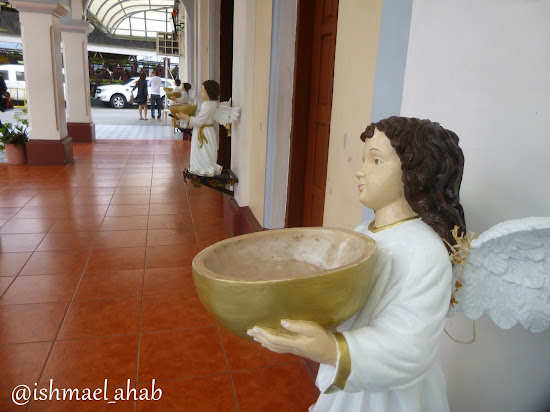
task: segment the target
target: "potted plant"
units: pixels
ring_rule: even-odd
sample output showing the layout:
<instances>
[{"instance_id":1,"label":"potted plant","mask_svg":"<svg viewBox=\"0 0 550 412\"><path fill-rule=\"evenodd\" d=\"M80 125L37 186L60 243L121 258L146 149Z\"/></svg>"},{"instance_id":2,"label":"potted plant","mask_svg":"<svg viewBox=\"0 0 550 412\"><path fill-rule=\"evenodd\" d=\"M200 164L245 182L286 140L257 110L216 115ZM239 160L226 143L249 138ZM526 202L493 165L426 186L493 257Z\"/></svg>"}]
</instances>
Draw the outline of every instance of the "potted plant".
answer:
<instances>
[{"instance_id":1,"label":"potted plant","mask_svg":"<svg viewBox=\"0 0 550 412\"><path fill-rule=\"evenodd\" d=\"M29 141L28 134L28 119L22 119L21 116L27 114L27 109L25 106L21 112L17 112L14 116L15 123L3 123L0 127L0 150L5 150L6 152L8 164L22 164L26 163L26 157L25 144Z\"/></svg>"}]
</instances>

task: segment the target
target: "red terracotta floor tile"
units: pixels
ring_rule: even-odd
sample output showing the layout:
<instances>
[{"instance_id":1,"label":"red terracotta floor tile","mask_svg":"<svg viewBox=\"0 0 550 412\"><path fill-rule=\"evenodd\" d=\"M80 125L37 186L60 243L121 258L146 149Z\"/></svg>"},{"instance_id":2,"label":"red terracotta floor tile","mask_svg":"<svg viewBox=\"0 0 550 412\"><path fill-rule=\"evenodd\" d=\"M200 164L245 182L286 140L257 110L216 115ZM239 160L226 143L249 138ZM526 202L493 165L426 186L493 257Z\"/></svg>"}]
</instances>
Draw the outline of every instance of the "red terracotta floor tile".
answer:
<instances>
[{"instance_id":1,"label":"red terracotta floor tile","mask_svg":"<svg viewBox=\"0 0 550 412\"><path fill-rule=\"evenodd\" d=\"M132 180L136 181L139 180L146 181L150 181L152 177L152 172L153 171L150 170L146 171L142 171L126 172L128 171L123 172L122 176L121 177L121 182L124 181Z\"/></svg>"},{"instance_id":2,"label":"red terracotta floor tile","mask_svg":"<svg viewBox=\"0 0 550 412\"><path fill-rule=\"evenodd\" d=\"M6 277L2 276L1 278L0 276L0 298L8 288L12 282L15 278L13 277Z\"/></svg>"},{"instance_id":3,"label":"red terracotta floor tile","mask_svg":"<svg viewBox=\"0 0 550 412\"><path fill-rule=\"evenodd\" d=\"M34 251L38 246L46 234L44 233L40 234L10 234L0 235L0 252L17 252Z\"/></svg>"},{"instance_id":4,"label":"red terracotta floor tile","mask_svg":"<svg viewBox=\"0 0 550 412\"><path fill-rule=\"evenodd\" d=\"M165 204L163 203L172 204L179 204L188 208L188 200L185 192L177 192L173 194L169 193L161 194L155 194L151 195L150 200L150 204Z\"/></svg>"},{"instance_id":5,"label":"red terracotta floor tile","mask_svg":"<svg viewBox=\"0 0 550 412\"><path fill-rule=\"evenodd\" d=\"M123 187L117 187L115 192L115 196L122 195L149 195L151 191L151 187L149 186L125 186Z\"/></svg>"},{"instance_id":6,"label":"red terracotta floor tile","mask_svg":"<svg viewBox=\"0 0 550 412\"><path fill-rule=\"evenodd\" d=\"M192 250L195 249L198 253L197 239L194 231L189 227L185 228L169 229L149 229L147 235L147 246L179 245L185 245L186 249Z\"/></svg>"},{"instance_id":7,"label":"red terracotta floor tile","mask_svg":"<svg viewBox=\"0 0 550 412\"><path fill-rule=\"evenodd\" d=\"M177 267L183 267L190 266L194 257L198 251L194 248L188 248L184 245L174 245L172 246L157 246L147 247L146 260L146 268Z\"/></svg>"},{"instance_id":8,"label":"red terracotta floor tile","mask_svg":"<svg viewBox=\"0 0 550 412\"><path fill-rule=\"evenodd\" d=\"M168 214L179 215L187 212L189 209L187 205L182 203L166 203L162 204L150 204L149 215L166 215Z\"/></svg>"},{"instance_id":9,"label":"red terracotta floor tile","mask_svg":"<svg viewBox=\"0 0 550 412\"><path fill-rule=\"evenodd\" d=\"M0 400L0 411L3 412L20 412L24 410L25 410L25 406L19 406L13 403L13 401L9 400Z\"/></svg>"},{"instance_id":10,"label":"red terracotta floor tile","mask_svg":"<svg viewBox=\"0 0 550 412\"><path fill-rule=\"evenodd\" d=\"M159 268L145 269L143 295L169 294L174 293L196 293L192 275L191 266L185 267Z\"/></svg>"},{"instance_id":11,"label":"red terracotta floor tile","mask_svg":"<svg viewBox=\"0 0 550 412\"><path fill-rule=\"evenodd\" d=\"M68 306L68 302L59 302L55 303L27 304L8 305L4 306L0 312L0 345L7 344L48 341L52 341L56 336Z\"/></svg>"},{"instance_id":12,"label":"red terracotta floor tile","mask_svg":"<svg viewBox=\"0 0 550 412\"><path fill-rule=\"evenodd\" d=\"M103 217L94 216L96 217L73 217L63 218L56 221L49 231L52 233L80 232L94 232L99 230L103 221Z\"/></svg>"},{"instance_id":13,"label":"red terracotta floor tile","mask_svg":"<svg viewBox=\"0 0 550 412\"><path fill-rule=\"evenodd\" d=\"M274 411L303 412L318 399L319 392L303 363L292 364L235 372L231 373L239 407L241 412Z\"/></svg>"},{"instance_id":14,"label":"red terracotta floor tile","mask_svg":"<svg viewBox=\"0 0 550 412\"><path fill-rule=\"evenodd\" d=\"M0 369L0 400L11 399L11 392L17 385L26 385L32 388L37 381L44 365L53 342L42 342L40 343L32 343L0 346L0 364L3 366ZM1 406L0 410L3 410Z\"/></svg>"},{"instance_id":15,"label":"red terracotta floor tile","mask_svg":"<svg viewBox=\"0 0 550 412\"><path fill-rule=\"evenodd\" d=\"M179 186L175 187L171 186L152 186L151 189L151 195L160 194L170 194L179 193L177 192L185 193L185 189Z\"/></svg>"},{"instance_id":16,"label":"red terracotta floor tile","mask_svg":"<svg viewBox=\"0 0 550 412\"><path fill-rule=\"evenodd\" d=\"M47 362L39 384L42 385L50 379L54 380L56 387L67 388L101 388L104 384L104 380L108 379L108 386L119 386L126 385L128 379L135 383L138 343L138 335L133 335L59 341L55 342L50 356Z\"/></svg>"},{"instance_id":17,"label":"red terracotta floor tile","mask_svg":"<svg viewBox=\"0 0 550 412\"><path fill-rule=\"evenodd\" d=\"M79 217L102 217L106 214L108 207L107 205L71 205L67 207L63 215L64 218Z\"/></svg>"},{"instance_id":18,"label":"red terracotta floor tile","mask_svg":"<svg viewBox=\"0 0 550 412\"><path fill-rule=\"evenodd\" d=\"M19 275L29 275L48 274L52 275L63 274L81 274L83 271L90 254L90 250L72 250L68 251L58 251L34 252L33 254L21 271Z\"/></svg>"},{"instance_id":19,"label":"red terracotta floor tile","mask_svg":"<svg viewBox=\"0 0 550 412\"><path fill-rule=\"evenodd\" d=\"M74 205L108 205L111 201L112 195L87 195L81 194L83 195L77 195L72 199L71 203Z\"/></svg>"},{"instance_id":20,"label":"red terracotta floor tile","mask_svg":"<svg viewBox=\"0 0 550 412\"><path fill-rule=\"evenodd\" d=\"M118 182L118 187L139 186L151 186L151 180L150 178L148 179L124 179L123 181L121 178L119 184Z\"/></svg>"},{"instance_id":21,"label":"red terracotta floor tile","mask_svg":"<svg viewBox=\"0 0 550 412\"><path fill-rule=\"evenodd\" d=\"M76 300L96 299L105 298L115 298L141 296L143 287L143 269L137 269L135 270L109 271L91 272L85 272L80 282L74 298Z\"/></svg>"},{"instance_id":22,"label":"red terracotta floor tile","mask_svg":"<svg viewBox=\"0 0 550 412\"><path fill-rule=\"evenodd\" d=\"M94 187L82 187L77 190L77 195L91 195L95 196L106 195L112 195L116 192L116 187L100 187L102 188Z\"/></svg>"},{"instance_id":23,"label":"red terracotta floor tile","mask_svg":"<svg viewBox=\"0 0 550 412\"><path fill-rule=\"evenodd\" d=\"M57 302L70 301L73 296L80 277L79 275L38 275L34 276L18 276L5 293L0 300L0 305L21 304Z\"/></svg>"},{"instance_id":24,"label":"red terracotta floor tile","mask_svg":"<svg viewBox=\"0 0 550 412\"><path fill-rule=\"evenodd\" d=\"M82 187L94 187L98 188L109 187L117 187L118 185L119 180L118 178L112 179L102 179L96 178L98 179L89 179L85 181L82 185Z\"/></svg>"},{"instance_id":25,"label":"red terracotta floor tile","mask_svg":"<svg viewBox=\"0 0 550 412\"><path fill-rule=\"evenodd\" d=\"M86 267L86 271L108 271L144 268L145 248L143 247L135 247L133 248L99 249L94 249L91 254L89 261Z\"/></svg>"},{"instance_id":26,"label":"red terracotta floor tile","mask_svg":"<svg viewBox=\"0 0 550 412\"><path fill-rule=\"evenodd\" d=\"M146 246L147 234L147 230L130 230L128 231L118 230L112 231L100 231L95 239L94 248L109 248L132 247Z\"/></svg>"},{"instance_id":27,"label":"red terracotta floor tile","mask_svg":"<svg viewBox=\"0 0 550 412\"><path fill-rule=\"evenodd\" d=\"M304 363L312 376L316 377L320 366L321 365L317 362L313 361L309 359L303 358Z\"/></svg>"},{"instance_id":28,"label":"red terracotta floor tile","mask_svg":"<svg viewBox=\"0 0 550 412\"><path fill-rule=\"evenodd\" d=\"M62 250L88 249L92 249L96 235L96 232L62 232L58 233L51 233L47 234L37 249L39 251Z\"/></svg>"},{"instance_id":29,"label":"red terracotta floor tile","mask_svg":"<svg viewBox=\"0 0 550 412\"><path fill-rule=\"evenodd\" d=\"M53 206L46 206L40 207L36 206L25 206L15 215L17 219L30 218L42 219L49 218L58 218L66 213L65 206Z\"/></svg>"},{"instance_id":30,"label":"red terracotta floor tile","mask_svg":"<svg viewBox=\"0 0 550 412\"><path fill-rule=\"evenodd\" d=\"M67 315L59 333L58 340L87 337L115 335L130 334L139 332L139 328L141 305L141 297L123 298L77 301L73 301L70 306Z\"/></svg>"},{"instance_id":31,"label":"red terracotta floor tile","mask_svg":"<svg viewBox=\"0 0 550 412\"><path fill-rule=\"evenodd\" d=\"M109 206L109 208L107 212L107 216L143 216L148 214L149 208L149 204L121 204L117 205L113 205Z\"/></svg>"},{"instance_id":32,"label":"red terracotta floor tile","mask_svg":"<svg viewBox=\"0 0 550 412\"><path fill-rule=\"evenodd\" d=\"M0 234L20 234L47 233L54 224L57 219L51 218L53 219L12 219L7 223L0 229Z\"/></svg>"},{"instance_id":33,"label":"red terracotta floor tile","mask_svg":"<svg viewBox=\"0 0 550 412\"><path fill-rule=\"evenodd\" d=\"M16 186L12 186L5 189L1 192L0 191L0 195L5 196L5 195L22 196L33 196L41 192L41 190L39 189L25 188L21 188Z\"/></svg>"},{"instance_id":34,"label":"red terracotta floor tile","mask_svg":"<svg viewBox=\"0 0 550 412\"><path fill-rule=\"evenodd\" d=\"M0 276L16 276L23 267L28 260L32 254L31 252L21 252L17 253L0 253Z\"/></svg>"},{"instance_id":35,"label":"red terracotta floor tile","mask_svg":"<svg viewBox=\"0 0 550 412\"><path fill-rule=\"evenodd\" d=\"M16 215L21 209L22 208L15 207L17 208L9 207L1 207L0 210L0 219L10 219Z\"/></svg>"},{"instance_id":36,"label":"red terracotta floor tile","mask_svg":"<svg viewBox=\"0 0 550 412\"><path fill-rule=\"evenodd\" d=\"M147 229L148 216L119 216L115 217L111 216L106 216L102 224L100 229L101 231L120 230L126 230Z\"/></svg>"},{"instance_id":37,"label":"red terracotta floor tile","mask_svg":"<svg viewBox=\"0 0 550 412\"><path fill-rule=\"evenodd\" d=\"M297 363L302 361L301 357L291 354L279 354L271 351L263 347L257 342L245 340L234 335L220 327L220 332L228 364L231 371L278 365L292 363Z\"/></svg>"},{"instance_id":38,"label":"red terracotta floor tile","mask_svg":"<svg viewBox=\"0 0 550 412\"><path fill-rule=\"evenodd\" d=\"M26 205L32 198L34 196L8 196L2 195L0 192L0 207L22 207Z\"/></svg>"},{"instance_id":39,"label":"red terracotta floor tile","mask_svg":"<svg viewBox=\"0 0 550 412\"><path fill-rule=\"evenodd\" d=\"M27 207L52 207L63 208L70 203L72 198L74 194L68 195L38 195L26 204Z\"/></svg>"},{"instance_id":40,"label":"red terracotta floor tile","mask_svg":"<svg viewBox=\"0 0 550 412\"><path fill-rule=\"evenodd\" d=\"M150 195L146 194L147 195L133 194L118 194L112 197L111 205L120 204L149 204L150 200Z\"/></svg>"},{"instance_id":41,"label":"red terracotta floor tile","mask_svg":"<svg viewBox=\"0 0 550 412\"><path fill-rule=\"evenodd\" d=\"M159 215L149 216L148 225L148 229L172 229L193 230L192 222L190 214L184 214L182 215Z\"/></svg>"},{"instance_id":42,"label":"red terracotta floor tile","mask_svg":"<svg viewBox=\"0 0 550 412\"><path fill-rule=\"evenodd\" d=\"M232 412L237 410L230 379L228 374L219 374L210 376L155 382L155 387L162 388L162 398L155 402L136 402L136 412L171 412L175 411L184 412ZM137 389L144 388L151 389L151 384L139 384Z\"/></svg>"},{"instance_id":43,"label":"red terracotta floor tile","mask_svg":"<svg viewBox=\"0 0 550 412\"><path fill-rule=\"evenodd\" d=\"M147 332L176 329L193 328L216 325L215 321L209 313L204 308L196 294L172 294L170 295L156 295L143 297L142 321L142 331Z\"/></svg>"},{"instance_id":44,"label":"red terracotta floor tile","mask_svg":"<svg viewBox=\"0 0 550 412\"><path fill-rule=\"evenodd\" d=\"M215 327L141 334L139 362L138 383L145 383L155 379L159 380L201 376L227 372L226 366L216 326Z\"/></svg>"}]
</instances>

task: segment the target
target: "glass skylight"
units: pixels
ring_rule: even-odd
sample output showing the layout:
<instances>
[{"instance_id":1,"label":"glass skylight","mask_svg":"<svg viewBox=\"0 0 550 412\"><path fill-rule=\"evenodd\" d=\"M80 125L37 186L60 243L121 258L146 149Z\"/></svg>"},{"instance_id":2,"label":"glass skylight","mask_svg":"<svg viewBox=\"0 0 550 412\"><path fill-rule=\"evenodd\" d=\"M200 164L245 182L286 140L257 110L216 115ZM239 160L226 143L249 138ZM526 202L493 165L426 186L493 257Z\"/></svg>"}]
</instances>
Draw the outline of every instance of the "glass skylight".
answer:
<instances>
[{"instance_id":1,"label":"glass skylight","mask_svg":"<svg viewBox=\"0 0 550 412\"><path fill-rule=\"evenodd\" d=\"M91 16L94 21L100 25L100 29L109 34L115 36L149 38L155 38L157 32L172 32L174 29L172 21L172 11L174 7L174 0L87 0L86 7L87 14Z\"/></svg>"}]
</instances>

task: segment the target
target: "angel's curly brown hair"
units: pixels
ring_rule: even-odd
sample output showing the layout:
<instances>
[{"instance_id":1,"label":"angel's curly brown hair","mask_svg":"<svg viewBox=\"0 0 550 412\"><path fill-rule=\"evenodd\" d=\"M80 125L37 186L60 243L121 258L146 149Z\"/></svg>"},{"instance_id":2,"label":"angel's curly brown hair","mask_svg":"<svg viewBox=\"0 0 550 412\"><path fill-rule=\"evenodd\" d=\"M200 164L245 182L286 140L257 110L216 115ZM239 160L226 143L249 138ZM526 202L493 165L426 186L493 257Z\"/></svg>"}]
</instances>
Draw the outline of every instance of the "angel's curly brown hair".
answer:
<instances>
[{"instance_id":1,"label":"angel's curly brown hair","mask_svg":"<svg viewBox=\"0 0 550 412\"><path fill-rule=\"evenodd\" d=\"M463 208L459 199L459 194L464 166L464 155L458 144L460 140L455 133L442 127L438 123L419 119L394 116L375 123L371 123L361 135L362 141L373 136L375 129L385 133L401 161L402 177L404 185L404 195L412 210L418 214L424 222L431 226L440 237L451 245L456 243L451 233L454 227L458 226L458 234L466 233L466 227Z\"/></svg>"},{"instance_id":2,"label":"angel's curly brown hair","mask_svg":"<svg viewBox=\"0 0 550 412\"><path fill-rule=\"evenodd\" d=\"M210 100L218 100L220 95L220 87L219 83L214 80L206 80L203 84L204 88L208 95Z\"/></svg>"}]
</instances>

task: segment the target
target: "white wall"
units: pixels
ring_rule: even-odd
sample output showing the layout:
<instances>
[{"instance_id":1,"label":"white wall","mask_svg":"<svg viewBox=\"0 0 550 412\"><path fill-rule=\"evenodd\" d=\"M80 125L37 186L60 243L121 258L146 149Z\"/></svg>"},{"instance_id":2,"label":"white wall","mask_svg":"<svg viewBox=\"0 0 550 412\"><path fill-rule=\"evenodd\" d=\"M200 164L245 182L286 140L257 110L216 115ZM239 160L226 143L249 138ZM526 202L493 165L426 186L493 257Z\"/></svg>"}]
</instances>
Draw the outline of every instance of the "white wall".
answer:
<instances>
[{"instance_id":1,"label":"white wall","mask_svg":"<svg viewBox=\"0 0 550 412\"><path fill-rule=\"evenodd\" d=\"M466 161L461 197L469 230L479 233L501 221L528 216L550 216L550 132L550 23L550 1L498 0L447 2L436 0L414 0L401 115L428 118L456 132L460 138ZM520 326L506 331L498 329L484 317L478 324L478 340L472 345L459 345L443 337L440 354L447 379L449 401L453 412L483 411L488 412L548 411L550 407L550 331L534 334L524 331ZM465 339L471 332L471 322L461 317L453 320L452 333Z\"/></svg>"}]
</instances>

